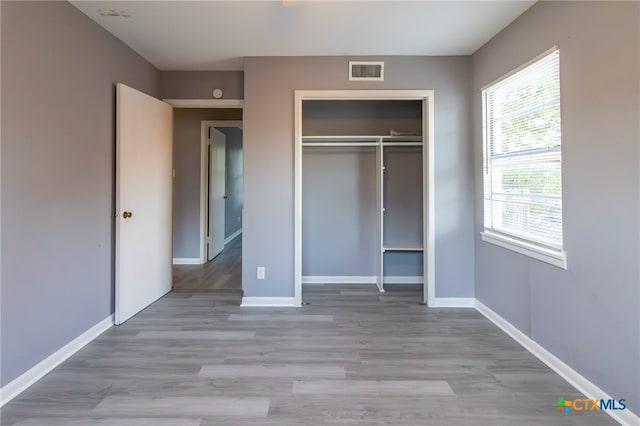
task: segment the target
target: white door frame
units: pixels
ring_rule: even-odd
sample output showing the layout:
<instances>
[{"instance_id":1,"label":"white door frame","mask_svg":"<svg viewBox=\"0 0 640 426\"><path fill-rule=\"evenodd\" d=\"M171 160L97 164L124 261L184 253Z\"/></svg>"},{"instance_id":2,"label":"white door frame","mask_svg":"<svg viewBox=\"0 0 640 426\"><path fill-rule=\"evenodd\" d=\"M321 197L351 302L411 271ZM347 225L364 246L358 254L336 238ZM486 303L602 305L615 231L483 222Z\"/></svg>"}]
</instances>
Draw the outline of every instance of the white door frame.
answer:
<instances>
[{"instance_id":1,"label":"white door frame","mask_svg":"<svg viewBox=\"0 0 640 426\"><path fill-rule=\"evenodd\" d=\"M434 90L296 90L294 106L294 222L294 303L300 306L302 302L302 104L303 100L422 100L422 133L426 140L423 144L423 196L423 228L424 232L423 239L425 243L424 251L424 274L425 278L423 295L425 303L431 306L435 300L435 260L434 249L435 243L434 196Z\"/></svg>"},{"instance_id":2,"label":"white door frame","mask_svg":"<svg viewBox=\"0 0 640 426\"><path fill-rule=\"evenodd\" d=\"M207 214L207 190L208 186L207 171L207 156L208 127L234 127L242 129L243 123L241 120L203 120L201 123L201 137L200 168L200 265L207 262L206 250L207 242L206 236Z\"/></svg>"}]
</instances>

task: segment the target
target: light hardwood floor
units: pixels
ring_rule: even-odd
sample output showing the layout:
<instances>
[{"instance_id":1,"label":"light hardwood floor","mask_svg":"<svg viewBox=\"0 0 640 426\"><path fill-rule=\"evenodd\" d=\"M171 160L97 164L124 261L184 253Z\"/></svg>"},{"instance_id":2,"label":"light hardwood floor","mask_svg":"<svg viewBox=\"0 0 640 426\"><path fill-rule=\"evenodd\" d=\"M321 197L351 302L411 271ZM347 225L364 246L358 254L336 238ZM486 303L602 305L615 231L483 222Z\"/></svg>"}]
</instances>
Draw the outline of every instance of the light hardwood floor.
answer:
<instances>
[{"instance_id":1,"label":"light hardwood floor","mask_svg":"<svg viewBox=\"0 0 640 426\"><path fill-rule=\"evenodd\" d=\"M233 290L241 291L242 253L242 236L241 234L227 244L222 252L217 257L203 265L173 265L173 291L195 290L202 291Z\"/></svg>"},{"instance_id":2,"label":"light hardwood floor","mask_svg":"<svg viewBox=\"0 0 640 426\"><path fill-rule=\"evenodd\" d=\"M1 425L199 426L226 425L491 425L615 425L609 417L600 412L571 412L565 416L554 408L557 397L576 398L580 394L473 309L432 309L419 305L421 290L419 286L392 286L386 294L379 294L374 286L344 286L306 286L305 297L311 304L300 308L241 308L239 292L172 292L124 324L110 329L2 409Z\"/></svg>"}]
</instances>

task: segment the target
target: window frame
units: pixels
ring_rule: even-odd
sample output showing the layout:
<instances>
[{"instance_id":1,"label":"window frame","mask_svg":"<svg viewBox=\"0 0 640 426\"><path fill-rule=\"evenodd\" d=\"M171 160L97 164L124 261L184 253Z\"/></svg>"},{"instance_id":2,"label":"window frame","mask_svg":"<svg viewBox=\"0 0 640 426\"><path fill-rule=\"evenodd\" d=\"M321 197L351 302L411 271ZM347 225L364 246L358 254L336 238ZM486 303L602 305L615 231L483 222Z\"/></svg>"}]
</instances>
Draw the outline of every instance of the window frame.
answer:
<instances>
[{"instance_id":1,"label":"window frame","mask_svg":"<svg viewBox=\"0 0 640 426\"><path fill-rule=\"evenodd\" d=\"M564 247L564 236L562 243L562 247L558 250L539 242L528 239L522 235L511 234L487 227L486 214L486 197L485 188L487 179L491 179L490 145L488 116L487 91L499 83L555 52L559 52L558 46L554 46L481 88L481 96L483 148L482 183L483 192L482 199L483 214L482 219L482 230L480 234L482 241L513 251L566 270L567 266L567 256ZM564 218L563 216L562 230L564 235ZM562 153L562 139L559 146ZM560 168L562 177L562 158Z\"/></svg>"}]
</instances>

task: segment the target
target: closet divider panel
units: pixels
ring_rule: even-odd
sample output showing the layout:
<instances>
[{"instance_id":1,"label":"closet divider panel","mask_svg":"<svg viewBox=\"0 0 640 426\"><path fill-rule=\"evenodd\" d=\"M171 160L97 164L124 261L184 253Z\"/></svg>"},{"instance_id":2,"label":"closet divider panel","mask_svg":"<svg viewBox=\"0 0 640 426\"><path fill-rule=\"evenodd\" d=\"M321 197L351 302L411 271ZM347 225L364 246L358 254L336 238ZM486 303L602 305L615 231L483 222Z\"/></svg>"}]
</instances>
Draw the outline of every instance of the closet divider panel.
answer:
<instances>
[{"instance_id":1,"label":"closet divider panel","mask_svg":"<svg viewBox=\"0 0 640 426\"><path fill-rule=\"evenodd\" d=\"M424 253L421 251L394 251L388 250L384 252L385 274L385 285L400 284L417 284L422 283L424 273L423 266L423 259Z\"/></svg>"},{"instance_id":2,"label":"closet divider panel","mask_svg":"<svg viewBox=\"0 0 640 426\"><path fill-rule=\"evenodd\" d=\"M384 242L383 236L384 222L384 193L383 188L384 182L384 149L380 139L379 144L376 148L376 227L376 237L377 241L376 248L377 252L376 275L376 284L381 292L384 292L384 252L383 248Z\"/></svg>"}]
</instances>

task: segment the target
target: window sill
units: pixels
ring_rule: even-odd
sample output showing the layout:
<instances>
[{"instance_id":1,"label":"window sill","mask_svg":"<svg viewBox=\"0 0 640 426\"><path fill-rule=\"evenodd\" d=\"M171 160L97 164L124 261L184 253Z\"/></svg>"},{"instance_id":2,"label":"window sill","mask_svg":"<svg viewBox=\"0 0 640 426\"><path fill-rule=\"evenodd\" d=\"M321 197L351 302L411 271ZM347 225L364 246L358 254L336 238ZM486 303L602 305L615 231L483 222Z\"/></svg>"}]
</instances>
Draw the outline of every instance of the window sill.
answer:
<instances>
[{"instance_id":1,"label":"window sill","mask_svg":"<svg viewBox=\"0 0 640 426\"><path fill-rule=\"evenodd\" d=\"M484 241L530 257L535 259L552 265L566 270L567 268L566 251L559 252L551 250L532 244L489 231L484 231L480 234L483 241Z\"/></svg>"}]
</instances>

